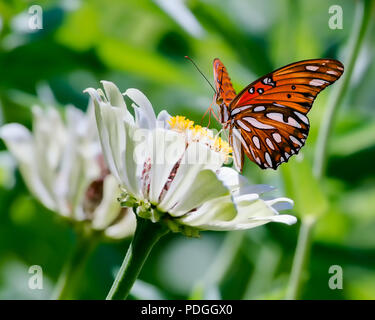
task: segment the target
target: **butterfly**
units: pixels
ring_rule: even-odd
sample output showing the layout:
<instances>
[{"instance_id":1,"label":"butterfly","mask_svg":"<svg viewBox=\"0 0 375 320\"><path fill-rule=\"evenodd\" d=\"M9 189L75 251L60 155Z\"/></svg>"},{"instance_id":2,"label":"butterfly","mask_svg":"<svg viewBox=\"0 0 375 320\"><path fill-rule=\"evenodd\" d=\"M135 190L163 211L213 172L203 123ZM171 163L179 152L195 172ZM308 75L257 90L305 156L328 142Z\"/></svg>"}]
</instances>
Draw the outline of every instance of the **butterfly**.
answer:
<instances>
[{"instance_id":1,"label":"butterfly","mask_svg":"<svg viewBox=\"0 0 375 320\"><path fill-rule=\"evenodd\" d=\"M343 73L344 67L341 62L331 59L318 59L306 60L293 63L276 70L262 77L245 87L239 94L235 92L226 68L217 57L213 62L214 78L216 88L215 99L219 109L219 120L225 129L229 129L229 142L233 150L233 156L235 167L242 172L245 154L262 169L270 168L275 169L281 164L288 161L291 156L298 153L305 143L309 132L309 120L307 116L318 93L338 79Z\"/></svg>"}]
</instances>

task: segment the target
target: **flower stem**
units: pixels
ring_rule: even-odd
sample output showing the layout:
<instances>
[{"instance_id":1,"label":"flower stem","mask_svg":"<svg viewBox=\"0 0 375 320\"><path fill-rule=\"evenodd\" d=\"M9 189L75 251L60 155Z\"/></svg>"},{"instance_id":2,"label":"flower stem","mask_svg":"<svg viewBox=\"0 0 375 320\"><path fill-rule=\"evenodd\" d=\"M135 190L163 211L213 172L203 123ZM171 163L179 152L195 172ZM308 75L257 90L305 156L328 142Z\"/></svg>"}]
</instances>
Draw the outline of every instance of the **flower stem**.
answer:
<instances>
[{"instance_id":1,"label":"flower stem","mask_svg":"<svg viewBox=\"0 0 375 320\"><path fill-rule=\"evenodd\" d=\"M109 292L106 299L109 300L119 300L126 299L143 266L153 247L161 237L168 233L169 229L161 223L154 223L147 219L139 218L137 215L137 227L132 241L129 247L123 262L120 268Z\"/></svg>"},{"instance_id":2,"label":"flower stem","mask_svg":"<svg viewBox=\"0 0 375 320\"><path fill-rule=\"evenodd\" d=\"M316 218L311 216L307 216L302 219L301 227L298 238L296 252L294 257L292 269L287 291L286 296L286 300L293 300L298 298L304 279L303 274L304 269L308 259L312 241L312 235L313 227L316 221Z\"/></svg>"},{"instance_id":3,"label":"flower stem","mask_svg":"<svg viewBox=\"0 0 375 320\"><path fill-rule=\"evenodd\" d=\"M332 130L333 124L338 108L342 103L348 88L355 64L363 42L369 23L374 12L375 1L371 0L364 0L362 1L357 1L357 9L354 21L357 22L353 29L353 33L351 37L351 42L348 49L347 62L345 65L345 71L342 80L338 82L336 89L333 94L323 117L321 128L318 137L314 165L314 173L317 178L321 178L324 174L327 158L327 151L328 141Z\"/></svg>"},{"instance_id":4,"label":"flower stem","mask_svg":"<svg viewBox=\"0 0 375 320\"><path fill-rule=\"evenodd\" d=\"M68 261L67 261L59 278L54 292L51 299L64 300L71 299L74 290L79 277L83 270L90 255L97 244L97 238L81 234L78 237L77 243Z\"/></svg>"}]
</instances>

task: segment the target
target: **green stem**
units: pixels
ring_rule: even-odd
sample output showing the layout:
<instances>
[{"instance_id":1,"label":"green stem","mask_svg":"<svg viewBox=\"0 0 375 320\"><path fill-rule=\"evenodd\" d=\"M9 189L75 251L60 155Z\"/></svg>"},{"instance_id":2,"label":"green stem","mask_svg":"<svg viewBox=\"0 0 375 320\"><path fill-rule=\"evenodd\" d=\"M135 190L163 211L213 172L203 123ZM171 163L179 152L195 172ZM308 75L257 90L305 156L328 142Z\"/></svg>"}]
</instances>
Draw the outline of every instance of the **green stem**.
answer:
<instances>
[{"instance_id":1,"label":"green stem","mask_svg":"<svg viewBox=\"0 0 375 320\"><path fill-rule=\"evenodd\" d=\"M206 277L207 284L220 284L226 276L231 269L233 263L240 250L243 243L246 235L245 231L237 231L233 232L228 232L220 249L218 254L211 265L207 272Z\"/></svg>"},{"instance_id":2,"label":"green stem","mask_svg":"<svg viewBox=\"0 0 375 320\"><path fill-rule=\"evenodd\" d=\"M204 274L203 277L198 280L193 287L188 299L199 300L205 299L207 293L212 287L219 286L226 277L230 270L240 250L245 238L245 231L235 231L233 232L229 232L226 234L222 244L216 256Z\"/></svg>"},{"instance_id":3,"label":"green stem","mask_svg":"<svg viewBox=\"0 0 375 320\"><path fill-rule=\"evenodd\" d=\"M267 291L271 286L278 266L281 259L281 252L279 248L270 242L265 241L259 249L260 249L256 256L255 261L254 269L249 279L242 299L246 300L257 299L266 297ZM249 259L254 262L253 256L248 253Z\"/></svg>"},{"instance_id":4,"label":"green stem","mask_svg":"<svg viewBox=\"0 0 375 320\"><path fill-rule=\"evenodd\" d=\"M85 235L79 235L78 238L77 243L70 257L66 263L60 276L57 283L52 299L63 300L71 299L74 289L90 255L97 244L97 238Z\"/></svg>"},{"instance_id":5,"label":"green stem","mask_svg":"<svg viewBox=\"0 0 375 320\"><path fill-rule=\"evenodd\" d=\"M323 117L322 123L318 138L315 156L314 167L314 173L317 178L321 178L323 175L325 170L327 158L327 150L328 142L332 129L338 108L342 103L349 86L354 67L364 39L371 17L373 14L375 1L371 0L364 0L362 1L357 1L357 8L355 18L354 20L356 24L353 29L353 35L350 37L352 41L348 49L347 61L345 64L345 69L342 80L337 83L336 91L334 91Z\"/></svg>"},{"instance_id":6,"label":"green stem","mask_svg":"<svg viewBox=\"0 0 375 320\"><path fill-rule=\"evenodd\" d=\"M169 229L160 223L154 223L147 219L137 217L137 225L135 233L124 260L109 292L106 299L109 300L119 300L126 299L143 266L153 247L161 237L168 233Z\"/></svg>"},{"instance_id":7,"label":"green stem","mask_svg":"<svg viewBox=\"0 0 375 320\"><path fill-rule=\"evenodd\" d=\"M301 220L302 222L298 238L297 246L293 262L293 264L286 295L286 300L293 300L298 298L304 279L303 274L309 255L311 247L312 241L312 235L313 227L316 221L316 218L311 216L307 216Z\"/></svg>"},{"instance_id":8,"label":"green stem","mask_svg":"<svg viewBox=\"0 0 375 320\"><path fill-rule=\"evenodd\" d=\"M355 19L356 24L353 29L353 33L351 37L351 43L348 49L348 56L343 78L338 84L333 94L325 112L318 138L315 156L314 167L314 174L319 180L323 177L325 170L327 158L327 152L328 142L334 123L335 116L339 107L342 103L350 83L351 78L357 58L363 43L364 37L368 28L371 17L374 13L375 1L371 0L364 0L362 1L357 1L357 7ZM297 299L303 282L303 272L308 258L312 243L312 232L317 218L308 217L303 218L292 268L288 289L286 296L287 299Z\"/></svg>"}]
</instances>

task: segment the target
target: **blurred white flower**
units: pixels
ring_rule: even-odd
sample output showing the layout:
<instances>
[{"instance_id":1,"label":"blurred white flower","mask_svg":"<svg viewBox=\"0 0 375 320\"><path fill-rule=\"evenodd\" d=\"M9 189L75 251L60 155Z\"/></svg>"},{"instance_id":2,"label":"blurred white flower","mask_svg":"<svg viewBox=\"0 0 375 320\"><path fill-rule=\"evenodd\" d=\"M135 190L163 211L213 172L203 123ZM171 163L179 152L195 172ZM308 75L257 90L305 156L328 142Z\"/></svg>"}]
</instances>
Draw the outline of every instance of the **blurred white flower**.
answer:
<instances>
[{"instance_id":1,"label":"blurred white flower","mask_svg":"<svg viewBox=\"0 0 375 320\"><path fill-rule=\"evenodd\" d=\"M92 105L86 113L72 106L67 106L62 117L57 108L51 107L42 108L35 105L32 110L33 116L33 128L32 133L21 124L13 123L2 126L0 130L0 135L9 150L16 159L25 182L31 193L48 208L71 220L80 222L94 230L103 231L105 235L114 238L121 238L133 234L136 221L131 208L121 208L117 200L120 192L117 181L108 171L105 166L98 137L94 114Z\"/></svg>"},{"instance_id":2,"label":"blurred white flower","mask_svg":"<svg viewBox=\"0 0 375 320\"><path fill-rule=\"evenodd\" d=\"M172 231L180 231L188 235L195 235L201 230L228 230L249 229L273 221L291 224L296 222L296 218L289 215L279 215L277 211L292 208L292 200L285 198L274 198L264 201L262 194L273 189L266 185L248 185L245 178L241 176L234 170L223 166L230 156L231 148L226 142L215 136L211 130L197 126L193 122L182 117L172 117L164 110L156 117L150 101L137 89L129 89L123 94L133 101L132 105L135 111L135 119L130 113L118 88L112 82L102 81L104 91L91 88L85 89L94 101L97 124L104 154L110 170L120 183L124 192L122 197L123 205L135 207L139 216L156 222L160 221L166 223Z\"/></svg>"}]
</instances>

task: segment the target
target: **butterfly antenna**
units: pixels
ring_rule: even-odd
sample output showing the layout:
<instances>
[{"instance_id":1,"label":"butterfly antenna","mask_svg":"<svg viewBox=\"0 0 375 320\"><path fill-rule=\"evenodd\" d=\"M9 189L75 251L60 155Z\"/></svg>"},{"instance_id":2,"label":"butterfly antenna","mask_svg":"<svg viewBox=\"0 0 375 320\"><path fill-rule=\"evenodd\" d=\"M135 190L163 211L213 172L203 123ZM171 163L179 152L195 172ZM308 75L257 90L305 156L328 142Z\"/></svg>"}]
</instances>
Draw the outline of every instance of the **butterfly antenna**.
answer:
<instances>
[{"instance_id":1,"label":"butterfly antenna","mask_svg":"<svg viewBox=\"0 0 375 320\"><path fill-rule=\"evenodd\" d=\"M216 91L212 84L210 82L200 69L196 64L189 56L185 56L185 58L191 62L194 66L207 82L213 90L216 95Z\"/></svg>"}]
</instances>

